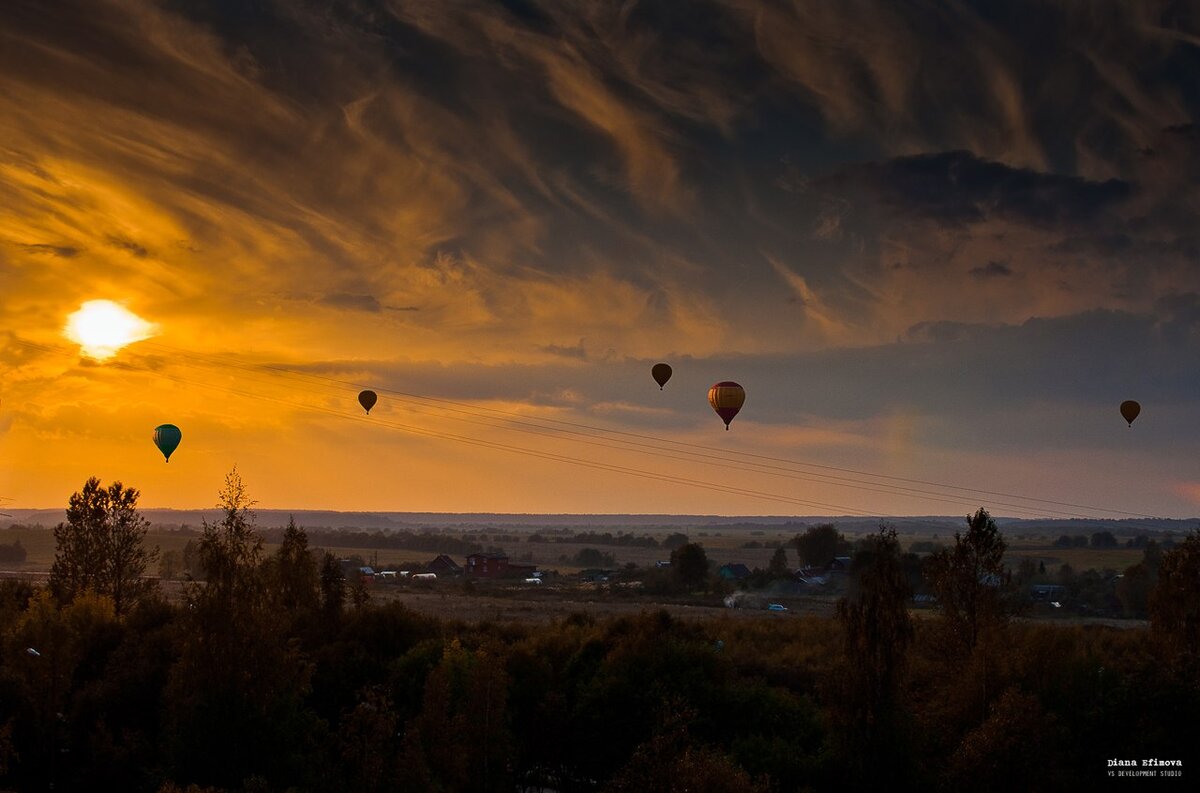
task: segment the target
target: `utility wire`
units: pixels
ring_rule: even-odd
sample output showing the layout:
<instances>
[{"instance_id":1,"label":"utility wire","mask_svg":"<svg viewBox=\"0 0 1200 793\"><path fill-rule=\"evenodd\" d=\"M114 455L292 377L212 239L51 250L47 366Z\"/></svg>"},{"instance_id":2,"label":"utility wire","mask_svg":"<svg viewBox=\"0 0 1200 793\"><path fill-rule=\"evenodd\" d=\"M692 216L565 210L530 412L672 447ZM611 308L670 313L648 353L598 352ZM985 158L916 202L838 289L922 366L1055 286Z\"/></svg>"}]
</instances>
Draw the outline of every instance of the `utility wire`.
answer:
<instances>
[{"instance_id":1,"label":"utility wire","mask_svg":"<svg viewBox=\"0 0 1200 793\"><path fill-rule=\"evenodd\" d=\"M369 388L409 402L447 405L444 410L475 415L486 413L501 417L513 424L543 428L538 422L572 428L557 431L594 438L594 433L634 438L638 441L620 441L633 446L650 448L653 454L659 454L658 447L663 444L699 450L712 454L748 458L747 463L761 468L819 477L824 479L800 479L807 481L828 484L843 482L850 488L854 485L879 486L897 489L872 491L895 495L913 494L932 497L947 503L974 503L963 498L962 493L1012 499L1039 504L1073 508L1141 518L1155 518L1148 514L989 490L965 487L946 483L874 473L855 469L727 449L547 417L540 417L447 399L422 395L390 388L370 385L269 364L249 364L224 356L192 353L155 342L145 342L150 346L178 355L253 372L263 372L357 390ZM879 482L807 471L798 472L769 463L779 463L884 480ZM942 493L887 483L900 482L957 491L958 494ZM1091 517L1083 514L1042 508L1045 512L1063 517ZM1031 507L992 500L994 504L1031 512ZM761 459L768 463L748 462ZM653 441L653 445L639 441Z\"/></svg>"},{"instance_id":2,"label":"utility wire","mask_svg":"<svg viewBox=\"0 0 1200 793\"><path fill-rule=\"evenodd\" d=\"M958 486L720 448L557 419L540 417L359 383L268 364L251 364L226 356L195 353L154 342L143 342L144 346L170 353L178 364L181 357L205 364L280 377L305 384L310 394L314 385L336 390L369 388L388 394L409 405L443 411L439 413L417 410L422 414L472 424L652 456L865 491L908 497L922 497L949 503L975 505L962 494L968 493L1138 517L1152 517L1144 514ZM374 417L349 416L344 413L231 389L222 389L242 396L267 399L282 404L385 425L408 432L481 445L595 467L677 483L717 487L726 492L806 506L833 508L863 515L869 514L852 508L797 499L783 495L726 486L571 457L446 433L418 429ZM771 463L801 466L887 480L874 481L809 471L798 471ZM62 349L13 338L16 343L54 353L64 353ZM157 371L155 375L203 387L220 388L210 383L186 380ZM996 505L1031 513L1036 507L993 500ZM902 482L958 491L954 493L938 492L891 483ZM668 453L696 449L707 453L700 459ZM1064 517L1089 517L1079 514L1042 507L1041 511ZM681 447L663 451L662 445ZM743 460L728 460L730 454Z\"/></svg>"}]
</instances>

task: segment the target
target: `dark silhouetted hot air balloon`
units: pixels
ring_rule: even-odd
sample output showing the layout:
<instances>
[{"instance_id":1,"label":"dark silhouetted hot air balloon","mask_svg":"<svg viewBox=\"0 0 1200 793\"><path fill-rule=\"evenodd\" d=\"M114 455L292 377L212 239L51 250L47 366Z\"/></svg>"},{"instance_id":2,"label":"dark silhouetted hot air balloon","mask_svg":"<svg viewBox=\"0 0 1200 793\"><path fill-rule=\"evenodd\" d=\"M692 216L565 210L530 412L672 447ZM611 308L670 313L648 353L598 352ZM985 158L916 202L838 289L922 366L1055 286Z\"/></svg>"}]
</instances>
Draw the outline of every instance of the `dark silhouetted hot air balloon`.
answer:
<instances>
[{"instance_id":1,"label":"dark silhouetted hot air balloon","mask_svg":"<svg viewBox=\"0 0 1200 793\"><path fill-rule=\"evenodd\" d=\"M1120 411L1123 418L1127 421L1130 427L1140 413L1141 407L1137 401L1127 400L1120 404Z\"/></svg>"},{"instance_id":2,"label":"dark silhouetted hot air balloon","mask_svg":"<svg viewBox=\"0 0 1200 793\"><path fill-rule=\"evenodd\" d=\"M708 399L711 406L724 422L728 431L730 423L740 410L745 400L745 391L738 383L730 381L723 381L717 383L710 388L708 394Z\"/></svg>"},{"instance_id":3,"label":"dark silhouetted hot air balloon","mask_svg":"<svg viewBox=\"0 0 1200 793\"><path fill-rule=\"evenodd\" d=\"M358 400L360 404L368 414L372 408L376 403L378 398L376 392L369 390L362 390L358 396Z\"/></svg>"},{"instance_id":4,"label":"dark silhouetted hot air balloon","mask_svg":"<svg viewBox=\"0 0 1200 793\"><path fill-rule=\"evenodd\" d=\"M672 375L672 367L665 363L657 363L652 368L652 377L659 386L661 391Z\"/></svg>"},{"instance_id":5,"label":"dark silhouetted hot air balloon","mask_svg":"<svg viewBox=\"0 0 1200 793\"><path fill-rule=\"evenodd\" d=\"M163 424L155 428L153 438L155 444L168 462L171 455L179 445L182 436L179 428L172 424Z\"/></svg>"}]
</instances>

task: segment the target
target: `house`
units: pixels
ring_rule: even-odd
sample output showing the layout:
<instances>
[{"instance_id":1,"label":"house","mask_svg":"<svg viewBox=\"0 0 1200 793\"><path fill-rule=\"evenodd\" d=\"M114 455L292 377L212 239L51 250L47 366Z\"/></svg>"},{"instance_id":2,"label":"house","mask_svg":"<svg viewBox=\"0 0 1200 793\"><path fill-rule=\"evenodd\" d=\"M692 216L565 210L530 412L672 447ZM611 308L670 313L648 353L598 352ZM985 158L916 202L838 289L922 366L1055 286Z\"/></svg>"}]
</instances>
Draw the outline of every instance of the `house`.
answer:
<instances>
[{"instance_id":1,"label":"house","mask_svg":"<svg viewBox=\"0 0 1200 793\"><path fill-rule=\"evenodd\" d=\"M537 569L537 565L514 564L510 563L505 573L506 577L515 578L540 578L541 574Z\"/></svg>"},{"instance_id":2,"label":"house","mask_svg":"<svg viewBox=\"0 0 1200 793\"><path fill-rule=\"evenodd\" d=\"M455 576L463 574L463 568L447 555L442 554L426 565L426 571L444 576Z\"/></svg>"},{"instance_id":3,"label":"house","mask_svg":"<svg viewBox=\"0 0 1200 793\"><path fill-rule=\"evenodd\" d=\"M504 577L509 571L508 556L502 553L488 552L490 553L474 553L467 557L466 573L471 576L493 578Z\"/></svg>"},{"instance_id":4,"label":"house","mask_svg":"<svg viewBox=\"0 0 1200 793\"><path fill-rule=\"evenodd\" d=\"M365 584L373 583L375 576L375 571L371 567L361 565L358 561L350 559L339 559L338 563L344 579L349 583L353 583L357 580Z\"/></svg>"},{"instance_id":5,"label":"house","mask_svg":"<svg viewBox=\"0 0 1200 793\"><path fill-rule=\"evenodd\" d=\"M792 581L801 586L807 588L816 588L825 587L828 578L824 575L824 571L818 568L806 567L795 572L792 577Z\"/></svg>"},{"instance_id":6,"label":"house","mask_svg":"<svg viewBox=\"0 0 1200 793\"><path fill-rule=\"evenodd\" d=\"M671 565L671 561L666 561L660 560L655 562L655 568L669 568Z\"/></svg>"},{"instance_id":7,"label":"house","mask_svg":"<svg viewBox=\"0 0 1200 793\"><path fill-rule=\"evenodd\" d=\"M729 580L743 580L751 576L751 571L743 563L728 563L721 566L718 570L718 574L721 578Z\"/></svg>"},{"instance_id":8,"label":"house","mask_svg":"<svg viewBox=\"0 0 1200 793\"><path fill-rule=\"evenodd\" d=\"M826 573L846 573L849 571L852 561L851 557L847 556L838 556L830 560L827 564L825 570Z\"/></svg>"},{"instance_id":9,"label":"house","mask_svg":"<svg viewBox=\"0 0 1200 793\"><path fill-rule=\"evenodd\" d=\"M1066 587L1060 585L1040 584L1035 584L1030 587L1031 598L1035 601L1060 601L1064 599L1067 593Z\"/></svg>"}]
</instances>

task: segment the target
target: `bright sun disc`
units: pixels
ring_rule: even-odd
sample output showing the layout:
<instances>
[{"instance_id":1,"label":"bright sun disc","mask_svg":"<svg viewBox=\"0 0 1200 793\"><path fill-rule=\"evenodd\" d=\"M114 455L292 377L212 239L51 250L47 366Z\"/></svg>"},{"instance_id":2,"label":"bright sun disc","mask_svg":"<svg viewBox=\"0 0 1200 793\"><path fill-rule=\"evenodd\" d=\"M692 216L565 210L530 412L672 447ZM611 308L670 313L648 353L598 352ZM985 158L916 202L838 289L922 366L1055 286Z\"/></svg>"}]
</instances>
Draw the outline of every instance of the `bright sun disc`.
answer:
<instances>
[{"instance_id":1,"label":"bright sun disc","mask_svg":"<svg viewBox=\"0 0 1200 793\"><path fill-rule=\"evenodd\" d=\"M80 345L84 354L99 360L111 357L123 346L156 335L157 326L139 317L118 304L107 300L93 300L86 302L75 312L69 316L64 332L66 337Z\"/></svg>"}]
</instances>

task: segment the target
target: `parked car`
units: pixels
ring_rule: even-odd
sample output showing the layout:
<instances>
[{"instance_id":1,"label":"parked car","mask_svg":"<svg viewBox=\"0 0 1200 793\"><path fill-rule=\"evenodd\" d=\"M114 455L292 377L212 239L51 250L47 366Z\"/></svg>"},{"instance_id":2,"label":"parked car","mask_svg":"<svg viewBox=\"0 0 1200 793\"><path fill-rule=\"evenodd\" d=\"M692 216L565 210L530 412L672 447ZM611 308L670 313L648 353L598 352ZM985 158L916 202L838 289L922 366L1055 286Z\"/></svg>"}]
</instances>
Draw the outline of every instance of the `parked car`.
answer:
<instances>
[{"instance_id":1,"label":"parked car","mask_svg":"<svg viewBox=\"0 0 1200 793\"><path fill-rule=\"evenodd\" d=\"M787 607L781 604L773 603L768 605L768 610L771 611L781 612L788 611Z\"/></svg>"}]
</instances>

